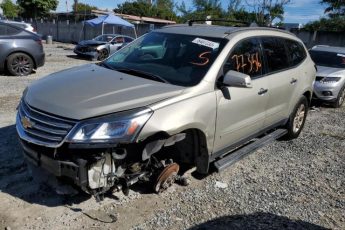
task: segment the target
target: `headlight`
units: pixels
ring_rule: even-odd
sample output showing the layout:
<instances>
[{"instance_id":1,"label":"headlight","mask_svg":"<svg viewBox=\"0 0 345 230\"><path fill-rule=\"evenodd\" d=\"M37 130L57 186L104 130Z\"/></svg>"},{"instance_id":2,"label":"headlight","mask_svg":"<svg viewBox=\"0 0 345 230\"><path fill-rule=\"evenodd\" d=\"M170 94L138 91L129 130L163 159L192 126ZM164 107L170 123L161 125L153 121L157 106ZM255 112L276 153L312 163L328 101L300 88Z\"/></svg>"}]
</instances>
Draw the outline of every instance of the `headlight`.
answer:
<instances>
[{"instance_id":1,"label":"headlight","mask_svg":"<svg viewBox=\"0 0 345 230\"><path fill-rule=\"evenodd\" d=\"M68 141L76 143L101 143L110 142L117 143L121 142L126 143L134 141L140 131L144 125L153 113L150 109L145 109L140 111L136 110L128 111L93 119L87 120L77 125L74 129L69 136Z\"/></svg>"},{"instance_id":2,"label":"headlight","mask_svg":"<svg viewBox=\"0 0 345 230\"><path fill-rule=\"evenodd\" d=\"M320 82L323 83L334 83L338 82L341 78L342 77L327 77L323 78Z\"/></svg>"}]
</instances>

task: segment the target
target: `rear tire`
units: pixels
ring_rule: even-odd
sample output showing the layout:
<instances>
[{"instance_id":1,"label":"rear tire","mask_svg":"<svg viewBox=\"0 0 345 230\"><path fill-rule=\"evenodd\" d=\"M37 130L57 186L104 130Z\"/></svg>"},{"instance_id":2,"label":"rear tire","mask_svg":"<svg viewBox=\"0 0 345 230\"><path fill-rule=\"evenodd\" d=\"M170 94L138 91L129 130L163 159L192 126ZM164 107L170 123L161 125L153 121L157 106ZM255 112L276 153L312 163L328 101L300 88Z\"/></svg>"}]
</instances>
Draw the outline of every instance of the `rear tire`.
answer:
<instances>
[{"instance_id":1,"label":"rear tire","mask_svg":"<svg viewBox=\"0 0 345 230\"><path fill-rule=\"evenodd\" d=\"M13 53L15 54L11 54L7 59L7 69L10 74L16 76L26 76L30 74L31 74L32 71L34 66L34 63L31 57L24 53Z\"/></svg>"},{"instance_id":2,"label":"rear tire","mask_svg":"<svg viewBox=\"0 0 345 230\"><path fill-rule=\"evenodd\" d=\"M338 108L342 106L345 100L345 84L341 89L338 94L338 96L336 100L333 105L336 108Z\"/></svg>"},{"instance_id":3,"label":"rear tire","mask_svg":"<svg viewBox=\"0 0 345 230\"><path fill-rule=\"evenodd\" d=\"M304 96L302 96L296 105L293 111L290 116L287 125L286 123L286 128L288 132L284 137L284 139L289 140L297 138L300 134L304 126L309 107L307 98Z\"/></svg>"}]
</instances>

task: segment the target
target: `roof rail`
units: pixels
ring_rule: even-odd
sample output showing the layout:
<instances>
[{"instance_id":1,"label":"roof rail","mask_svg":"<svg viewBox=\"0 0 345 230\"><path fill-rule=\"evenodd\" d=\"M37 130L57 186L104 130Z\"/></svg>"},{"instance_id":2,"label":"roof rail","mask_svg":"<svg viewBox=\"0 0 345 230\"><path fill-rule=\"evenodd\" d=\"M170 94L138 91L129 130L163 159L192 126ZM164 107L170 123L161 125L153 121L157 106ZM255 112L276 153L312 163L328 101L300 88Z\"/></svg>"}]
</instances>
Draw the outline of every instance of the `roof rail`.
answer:
<instances>
[{"instance_id":1,"label":"roof rail","mask_svg":"<svg viewBox=\"0 0 345 230\"><path fill-rule=\"evenodd\" d=\"M206 21L215 22L229 22L243 24L245 26L249 26L250 24L249 22L243 21L234 20L220 19L206 19L204 20L198 19L187 20L189 26L192 26L194 22L208 22Z\"/></svg>"}]
</instances>

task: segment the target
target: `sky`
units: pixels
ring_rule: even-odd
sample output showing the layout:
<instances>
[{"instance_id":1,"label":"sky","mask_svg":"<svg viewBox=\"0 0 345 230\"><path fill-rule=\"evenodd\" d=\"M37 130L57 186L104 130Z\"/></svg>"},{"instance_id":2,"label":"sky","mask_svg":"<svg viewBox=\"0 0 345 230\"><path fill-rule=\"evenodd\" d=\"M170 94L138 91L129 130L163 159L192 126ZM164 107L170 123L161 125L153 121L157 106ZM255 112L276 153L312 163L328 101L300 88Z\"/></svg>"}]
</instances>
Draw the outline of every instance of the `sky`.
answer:
<instances>
[{"instance_id":1,"label":"sky","mask_svg":"<svg viewBox=\"0 0 345 230\"><path fill-rule=\"evenodd\" d=\"M285 7L284 22L289 23L298 23L305 24L309 22L314 20L318 20L323 14L325 6L320 4L320 0L292 0L290 4ZM80 3L86 3L97 7L101 9L106 9L110 10L115 9L117 5L122 3L127 0L79 0ZM66 12L66 0L59 0L59 4L56 11L61 12ZM179 4L184 1L187 7L192 7L192 0L174 0ZM74 0L67 0L69 10L71 10ZM222 5L225 9L227 7L229 0L222 0ZM251 9L246 6L247 10L251 11Z\"/></svg>"}]
</instances>

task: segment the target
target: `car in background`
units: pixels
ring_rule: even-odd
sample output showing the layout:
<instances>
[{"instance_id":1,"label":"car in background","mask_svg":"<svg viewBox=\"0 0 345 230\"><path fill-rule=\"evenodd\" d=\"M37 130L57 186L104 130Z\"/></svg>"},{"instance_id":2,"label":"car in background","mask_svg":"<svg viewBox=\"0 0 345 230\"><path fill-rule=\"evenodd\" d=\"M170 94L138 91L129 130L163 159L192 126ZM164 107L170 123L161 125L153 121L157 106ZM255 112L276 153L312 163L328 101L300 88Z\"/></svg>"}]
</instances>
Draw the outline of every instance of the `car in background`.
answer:
<instances>
[{"instance_id":1,"label":"car in background","mask_svg":"<svg viewBox=\"0 0 345 230\"><path fill-rule=\"evenodd\" d=\"M316 64L318 70L316 75L316 79L314 85L314 98L329 102L335 107L341 107L345 100L345 47L337 47L321 45L312 47L309 51L311 57Z\"/></svg>"},{"instance_id":2,"label":"car in background","mask_svg":"<svg viewBox=\"0 0 345 230\"><path fill-rule=\"evenodd\" d=\"M36 33L36 30L31 24L23 22L11 21L7 20L4 20L0 22L8 23L8 24L16 26L31 32L34 33Z\"/></svg>"},{"instance_id":3,"label":"car in background","mask_svg":"<svg viewBox=\"0 0 345 230\"><path fill-rule=\"evenodd\" d=\"M85 40L78 43L75 48L74 51L78 56L82 56L90 58L94 60L103 60L125 45L133 41L135 39L134 38L127 36L116 34L104 34L98 36L91 40Z\"/></svg>"},{"instance_id":4,"label":"car in background","mask_svg":"<svg viewBox=\"0 0 345 230\"><path fill-rule=\"evenodd\" d=\"M19 76L25 76L30 74L33 70L39 67L44 65L45 59L45 54L43 49L42 42L41 38L36 34L30 32L22 28L6 23L0 22L0 72L7 71L12 75Z\"/></svg>"}]
</instances>

